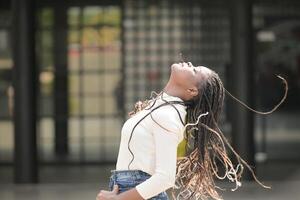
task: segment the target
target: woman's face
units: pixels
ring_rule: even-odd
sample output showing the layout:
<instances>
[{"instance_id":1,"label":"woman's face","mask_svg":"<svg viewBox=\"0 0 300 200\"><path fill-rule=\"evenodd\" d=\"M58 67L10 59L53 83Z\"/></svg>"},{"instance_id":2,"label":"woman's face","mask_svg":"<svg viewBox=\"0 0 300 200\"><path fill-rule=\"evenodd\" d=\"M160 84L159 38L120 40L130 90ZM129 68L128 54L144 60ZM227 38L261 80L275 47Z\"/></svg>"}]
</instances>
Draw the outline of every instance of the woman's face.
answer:
<instances>
[{"instance_id":1,"label":"woman's face","mask_svg":"<svg viewBox=\"0 0 300 200\"><path fill-rule=\"evenodd\" d=\"M184 63L175 63L171 65L171 71L170 80L175 82L178 86L183 87L183 89L188 89L186 88L194 87L199 88L199 85L201 88L201 84L205 83L205 82L209 76L209 75L212 71L208 68L203 66L196 66L198 67L193 66L191 62L185 63L187 62L182 62Z\"/></svg>"}]
</instances>

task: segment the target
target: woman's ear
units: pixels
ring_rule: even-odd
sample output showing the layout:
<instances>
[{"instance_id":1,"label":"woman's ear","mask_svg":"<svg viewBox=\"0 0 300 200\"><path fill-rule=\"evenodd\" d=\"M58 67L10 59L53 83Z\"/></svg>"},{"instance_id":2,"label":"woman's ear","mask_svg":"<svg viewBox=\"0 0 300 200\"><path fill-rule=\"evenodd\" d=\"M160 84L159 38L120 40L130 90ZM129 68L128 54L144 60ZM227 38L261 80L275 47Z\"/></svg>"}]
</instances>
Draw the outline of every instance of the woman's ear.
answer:
<instances>
[{"instance_id":1,"label":"woman's ear","mask_svg":"<svg viewBox=\"0 0 300 200\"><path fill-rule=\"evenodd\" d=\"M198 95L198 89L196 87L192 87L188 89L187 89L189 96L193 97Z\"/></svg>"}]
</instances>

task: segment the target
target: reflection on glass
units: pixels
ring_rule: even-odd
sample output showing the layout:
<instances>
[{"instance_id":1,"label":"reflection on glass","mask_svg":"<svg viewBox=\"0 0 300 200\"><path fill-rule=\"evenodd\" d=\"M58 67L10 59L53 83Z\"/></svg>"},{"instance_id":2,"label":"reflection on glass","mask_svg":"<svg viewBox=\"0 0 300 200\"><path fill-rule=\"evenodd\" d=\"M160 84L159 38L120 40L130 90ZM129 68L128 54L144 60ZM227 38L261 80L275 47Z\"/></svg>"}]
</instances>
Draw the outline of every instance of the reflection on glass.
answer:
<instances>
[{"instance_id":1,"label":"reflection on glass","mask_svg":"<svg viewBox=\"0 0 300 200\"><path fill-rule=\"evenodd\" d=\"M14 95L12 84L12 67L13 67L11 43L10 38L11 40L11 31L10 27L11 23L11 12L8 10L0 9L0 162L9 162L13 161L14 137L13 130L14 130L12 118L13 101Z\"/></svg>"}]
</instances>

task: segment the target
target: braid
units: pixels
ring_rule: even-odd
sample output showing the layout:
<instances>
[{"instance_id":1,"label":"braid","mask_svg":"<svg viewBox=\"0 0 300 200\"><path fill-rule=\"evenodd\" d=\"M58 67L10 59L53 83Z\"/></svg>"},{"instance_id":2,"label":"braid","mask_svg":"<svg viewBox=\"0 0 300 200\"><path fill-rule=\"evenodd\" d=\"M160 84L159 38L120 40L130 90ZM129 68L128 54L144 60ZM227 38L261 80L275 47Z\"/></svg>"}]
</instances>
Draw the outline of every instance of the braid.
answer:
<instances>
[{"instance_id":1,"label":"braid","mask_svg":"<svg viewBox=\"0 0 300 200\"><path fill-rule=\"evenodd\" d=\"M230 144L220 129L218 125L224 102L225 92L232 96L224 87L217 73L213 71L202 88L198 88L199 92L197 96L188 101L167 101L162 98L164 103L152 109L157 99L163 92L155 93L156 97L150 100L140 101L135 104L135 109L129 115L133 115L142 110L152 110L136 123L132 131L128 143L128 148L133 157L128 166L132 163L134 156L129 145L135 127L146 117L150 115L154 122L158 123L152 118L151 113L160 107L170 105L176 110L181 121L184 125L184 138L187 142L185 148L187 156L178 159L176 172L176 181L172 191L172 195L174 199L222 199L216 189L223 190L215 184L215 178L220 180L227 179L231 182L235 183L235 188L231 189L234 191L241 186L241 177L245 166L252 174L257 183L266 188L270 188L259 181L256 177L252 168L237 153ZM287 94L287 82L279 76L285 84L285 94L281 101L270 112L260 112L251 108L234 97L234 99L250 110L260 114L268 114L274 111L284 100ZM186 106L187 113L184 123L177 109L173 104L181 104ZM234 165L226 150L230 150L238 164ZM180 190L175 198L175 190ZM225 169L222 175L219 169Z\"/></svg>"},{"instance_id":2,"label":"braid","mask_svg":"<svg viewBox=\"0 0 300 200\"><path fill-rule=\"evenodd\" d=\"M195 126L187 126L184 136L188 143L193 142L193 146L186 145L186 151L190 155L178 161L177 167L176 182L175 189L181 189L177 197L180 199L206 199L209 197L216 199L220 199L220 197L216 191L213 176L217 171L216 158L226 165L226 162L231 161L224 155L225 148L221 149L224 146L219 136L219 134L213 135L207 127L211 127L211 129L215 129L214 120L218 121L223 104L224 96L224 92L222 83L216 75L215 72L208 81L204 85L203 89L199 89L199 94L192 101L194 102L194 106L187 108L186 124L194 124L198 121ZM204 117L198 118L200 113L209 113ZM174 189L172 195L174 196Z\"/></svg>"},{"instance_id":3,"label":"braid","mask_svg":"<svg viewBox=\"0 0 300 200\"><path fill-rule=\"evenodd\" d=\"M217 73L213 71L203 87L198 89L200 92L193 100L193 106L187 108L186 127L184 137L187 141L186 150L187 156L178 160L177 165L177 170L175 187L172 189L181 189L175 198L175 191L172 190L173 199L222 199L220 195L218 194L217 189L222 189L215 185L215 178L222 180L227 178L230 181L235 183L235 187L232 191L236 190L241 184L240 180L245 165L251 172L255 180L264 187L269 188L260 182L259 182L250 166L236 153L218 126L218 122L222 111L225 93L225 89ZM227 148L231 151L237 161L237 165L234 165L227 152ZM224 169L224 175L220 174L219 169ZM202 113L206 113L204 117L200 114ZM189 143L193 143L192 147Z\"/></svg>"}]
</instances>

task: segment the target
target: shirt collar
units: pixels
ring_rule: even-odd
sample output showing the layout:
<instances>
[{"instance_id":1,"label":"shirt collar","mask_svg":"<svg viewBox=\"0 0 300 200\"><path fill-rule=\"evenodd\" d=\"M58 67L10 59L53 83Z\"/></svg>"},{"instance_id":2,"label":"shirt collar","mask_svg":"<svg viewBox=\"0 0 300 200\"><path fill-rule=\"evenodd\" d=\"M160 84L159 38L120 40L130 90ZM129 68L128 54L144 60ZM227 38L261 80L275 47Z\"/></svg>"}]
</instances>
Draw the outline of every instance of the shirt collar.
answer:
<instances>
[{"instance_id":1,"label":"shirt collar","mask_svg":"<svg viewBox=\"0 0 300 200\"><path fill-rule=\"evenodd\" d=\"M162 98L167 100L178 101L182 101L182 102L184 101L180 98L176 96L174 96L167 94L164 90L162 93Z\"/></svg>"}]
</instances>

